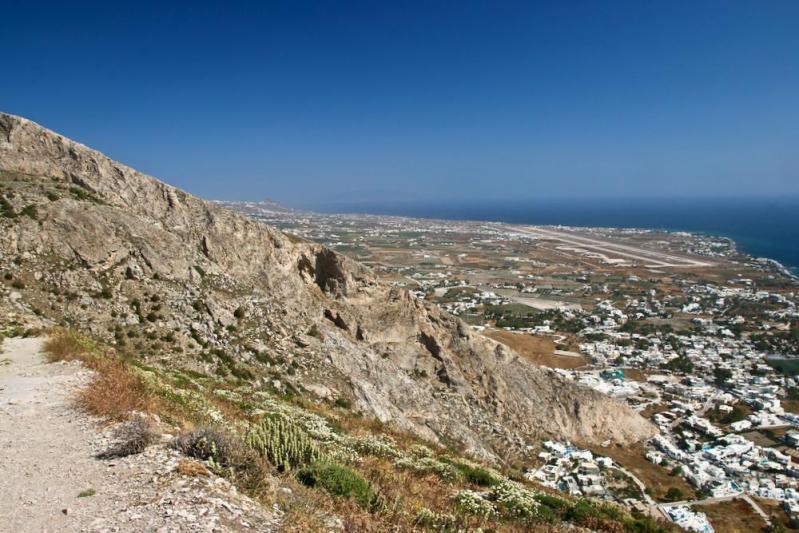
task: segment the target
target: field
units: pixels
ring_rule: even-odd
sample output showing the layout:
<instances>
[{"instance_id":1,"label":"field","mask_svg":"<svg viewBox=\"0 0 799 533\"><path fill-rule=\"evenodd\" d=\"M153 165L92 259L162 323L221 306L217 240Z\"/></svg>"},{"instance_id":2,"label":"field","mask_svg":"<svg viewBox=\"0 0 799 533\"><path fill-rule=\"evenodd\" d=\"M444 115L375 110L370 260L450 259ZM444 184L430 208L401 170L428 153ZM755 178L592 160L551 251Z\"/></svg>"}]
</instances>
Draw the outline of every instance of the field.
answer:
<instances>
[{"instance_id":1,"label":"field","mask_svg":"<svg viewBox=\"0 0 799 533\"><path fill-rule=\"evenodd\" d=\"M585 366L590 361L583 357L554 355L555 345L551 338L523 333L518 333L502 330L485 330L484 335L509 347L528 360L536 364L553 368L570 369Z\"/></svg>"},{"instance_id":2,"label":"field","mask_svg":"<svg viewBox=\"0 0 799 533\"><path fill-rule=\"evenodd\" d=\"M768 499L753 497L756 502L772 520L777 522L783 526L787 531L797 531L797 527L791 527L790 519L783 509L778 501Z\"/></svg>"},{"instance_id":3,"label":"field","mask_svg":"<svg viewBox=\"0 0 799 533\"><path fill-rule=\"evenodd\" d=\"M694 506L693 509L705 513L717 533L746 533L762 531L766 525L761 517L757 515L749 504L743 500L739 499L732 500L708 505Z\"/></svg>"},{"instance_id":4,"label":"field","mask_svg":"<svg viewBox=\"0 0 799 533\"><path fill-rule=\"evenodd\" d=\"M671 476L668 469L649 462L644 455L645 451L642 443L637 445L622 447L618 446L600 447L594 446L589 448L593 453L610 457L634 474L650 489L652 498L659 501L665 501L665 494L672 487L679 489L686 498L695 498L695 493L692 487L680 476Z\"/></svg>"}]
</instances>

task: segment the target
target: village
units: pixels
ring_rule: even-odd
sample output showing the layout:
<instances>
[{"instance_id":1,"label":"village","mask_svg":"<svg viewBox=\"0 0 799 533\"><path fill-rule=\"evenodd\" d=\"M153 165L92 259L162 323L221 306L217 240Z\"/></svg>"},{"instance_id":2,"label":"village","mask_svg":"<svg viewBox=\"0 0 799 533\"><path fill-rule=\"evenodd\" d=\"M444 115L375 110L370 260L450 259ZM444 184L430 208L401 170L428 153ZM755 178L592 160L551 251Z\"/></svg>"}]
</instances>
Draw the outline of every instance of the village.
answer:
<instances>
[{"instance_id":1,"label":"village","mask_svg":"<svg viewBox=\"0 0 799 533\"><path fill-rule=\"evenodd\" d=\"M588 450L567 442L530 443L540 449L537 464L531 464L524 475L546 486L576 496L613 501L670 520L687 531L714 532L727 515L766 527L794 528L799 525L799 283L776 264L740 253L729 239L687 234L614 229L522 228L494 223L437 221L363 215L330 215L293 211L254 203L235 207L306 239L316 240L367 263L386 280L442 307L479 331L567 378L624 401L658 428L658 434L636 451Z\"/></svg>"}]
</instances>

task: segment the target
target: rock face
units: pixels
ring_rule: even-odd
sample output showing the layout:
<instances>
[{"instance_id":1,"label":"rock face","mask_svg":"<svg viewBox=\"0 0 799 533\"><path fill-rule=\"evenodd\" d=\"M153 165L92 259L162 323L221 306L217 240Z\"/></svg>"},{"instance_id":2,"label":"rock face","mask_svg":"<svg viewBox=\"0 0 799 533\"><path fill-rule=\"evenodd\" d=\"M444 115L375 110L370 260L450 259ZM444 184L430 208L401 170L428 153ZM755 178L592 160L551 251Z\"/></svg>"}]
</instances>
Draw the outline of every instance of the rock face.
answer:
<instances>
[{"instance_id":1,"label":"rock face","mask_svg":"<svg viewBox=\"0 0 799 533\"><path fill-rule=\"evenodd\" d=\"M85 329L150 364L173 365L208 373L229 374L258 386L309 396L318 395L435 442L460 444L475 454L490 458L499 452L518 451L546 436L589 442L632 442L652 436L654 428L622 403L564 380L553 372L528 363L503 346L471 332L461 321L400 289L379 283L367 268L324 247L304 241L200 199L118 163L92 150L19 117L0 114L0 183L7 217L0 217L0 271L13 274L15 289L7 279L3 290L21 292L20 299L1 298L3 313L33 313Z\"/></svg>"}]
</instances>

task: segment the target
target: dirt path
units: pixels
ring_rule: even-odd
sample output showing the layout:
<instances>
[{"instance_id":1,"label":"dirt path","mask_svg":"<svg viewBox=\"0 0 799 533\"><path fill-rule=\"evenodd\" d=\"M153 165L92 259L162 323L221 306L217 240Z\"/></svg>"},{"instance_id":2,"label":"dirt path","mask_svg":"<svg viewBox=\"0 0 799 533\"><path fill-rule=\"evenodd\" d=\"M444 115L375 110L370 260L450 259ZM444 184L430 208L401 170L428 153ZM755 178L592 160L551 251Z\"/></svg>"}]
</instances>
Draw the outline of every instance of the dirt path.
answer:
<instances>
[{"instance_id":1,"label":"dirt path","mask_svg":"<svg viewBox=\"0 0 799 533\"><path fill-rule=\"evenodd\" d=\"M7 339L0 354L0 501L0 531L17 532L62 531L264 531L278 530L280 515L278 510L267 510L240 494L224 479L216 477L186 477L175 472L180 455L162 444L153 446L141 454L111 461L98 460L94 457L112 443L111 430L99 431L97 421L70 406L70 396L91 378L91 372L76 363L47 364L40 354L42 339ZM79 497L80 492L94 490L94 495Z\"/></svg>"}]
</instances>

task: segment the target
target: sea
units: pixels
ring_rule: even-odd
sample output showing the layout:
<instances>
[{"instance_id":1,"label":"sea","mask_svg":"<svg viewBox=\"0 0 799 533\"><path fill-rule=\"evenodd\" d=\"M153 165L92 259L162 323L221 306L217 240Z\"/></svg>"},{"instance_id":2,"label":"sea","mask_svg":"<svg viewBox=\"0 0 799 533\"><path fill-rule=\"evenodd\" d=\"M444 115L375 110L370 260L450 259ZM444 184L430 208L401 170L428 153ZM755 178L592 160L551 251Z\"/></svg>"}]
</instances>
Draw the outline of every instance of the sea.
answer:
<instances>
[{"instance_id":1,"label":"sea","mask_svg":"<svg viewBox=\"0 0 799 533\"><path fill-rule=\"evenodd\" d=\"M682 231L727 237L735 241L739 250L756 257L764 257L778 261L795 275L799 275L799 197L789 196L782 198L747 198L701 199L693 198L665 199L537 200L498 202L494 201L451 203L441 202L334 204L318 207L328 212L366 213L452 220L494 221L520 224L636 228Z\"/></svg>"}]
</instances>

